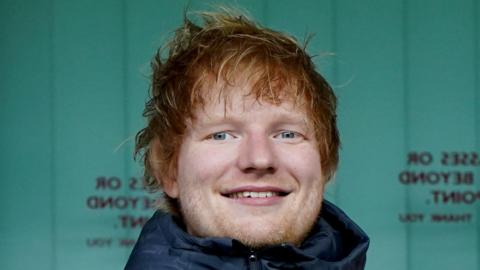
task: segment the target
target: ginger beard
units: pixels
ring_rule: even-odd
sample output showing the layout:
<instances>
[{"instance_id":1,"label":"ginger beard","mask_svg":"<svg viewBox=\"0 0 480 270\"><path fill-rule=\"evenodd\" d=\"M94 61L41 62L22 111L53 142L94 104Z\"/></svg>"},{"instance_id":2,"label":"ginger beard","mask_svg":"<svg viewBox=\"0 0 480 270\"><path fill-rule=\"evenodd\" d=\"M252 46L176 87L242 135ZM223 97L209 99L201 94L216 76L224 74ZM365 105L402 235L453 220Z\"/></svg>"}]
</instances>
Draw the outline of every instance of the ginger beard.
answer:
<instances>
[{"instance_id":1,"label":"ginger beard","mask_svg":"<svg viewBox=\"0 0 480 270\"><path fill-rule=\"evenodd\" d=\"M228 237L238 240L248 247L259 248L284 243L290 243L294 245L299 246L306 237L317 220L321 208L322 190L320 187L312 190L312 195L307 202L299 203L305 206L300 209L294 206L285 208L286 214L269 215L261 210L256 211L253 209L247 214L248 218L240 218L241 213L230 212L232 211L224 208L210 209L208 214L198 208L199 205L206 205L204 199L199 196L189 196L188 188L181 192L179 198L182 216L186 224L189 233L196 236L203 237ZM298 205L296 201L293 205Z\"/></svg>"},{"instance_id":2,"label":"ginger beard","mask_svg":"<svg viewBox=\"0 0 480 270\"><path fill-rule=\"evenodd\" d=\"M164 190L167 195L178 200L183 220L189 233L201 237L227 237L235 239L250 247L261 247L282 243L301 244L318 218L322 200L325 180L322 171L319 152L315 134L303 109L288 100L276 105L259 101L245 94L249 91L248 86L233 86L228 105L223 101L211 101L202 109L197 110L195 122L188 124L179 152L176 177L163 183Z\"/></svg>"}]
</instances>

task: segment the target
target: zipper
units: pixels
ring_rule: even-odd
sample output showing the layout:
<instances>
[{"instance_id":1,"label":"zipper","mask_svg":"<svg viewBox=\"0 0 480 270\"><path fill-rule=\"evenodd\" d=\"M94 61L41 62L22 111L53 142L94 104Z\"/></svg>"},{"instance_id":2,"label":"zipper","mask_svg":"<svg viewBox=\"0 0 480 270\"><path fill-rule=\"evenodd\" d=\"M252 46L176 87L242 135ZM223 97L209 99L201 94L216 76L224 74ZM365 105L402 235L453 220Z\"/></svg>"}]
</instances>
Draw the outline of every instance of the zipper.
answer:
<instances>
[{"instance_id":1,"label":"zipper","mask_svg":"<svg viewBox=\"0 0 480 270\"><path fill-rule=\"evenodd\" d=\"M256 270L260 269L259 265L258 264L258 255L254 252L256 251L250 250L250 254L249 254L248 258L250 269L251 270Z\"/></svg>"}]
</instances>

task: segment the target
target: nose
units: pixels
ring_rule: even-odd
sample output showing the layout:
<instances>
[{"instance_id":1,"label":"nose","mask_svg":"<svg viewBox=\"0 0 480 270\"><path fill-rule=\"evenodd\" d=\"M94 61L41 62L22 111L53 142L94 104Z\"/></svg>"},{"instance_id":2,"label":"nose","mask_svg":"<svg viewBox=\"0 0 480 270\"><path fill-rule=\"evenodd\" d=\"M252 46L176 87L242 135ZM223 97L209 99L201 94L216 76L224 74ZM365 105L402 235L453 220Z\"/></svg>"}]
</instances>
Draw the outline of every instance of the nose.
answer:
<instances>
[{"instance_id":1,"label":"nose","mask_svg":"<svg viewBox=\"0 0 480 270\"><path fill-rule=\"evenodd\" d=\"M266 174L275 172L276 168L276 158L274 153L274 149L272 143L267 136L260 134L251 134L253 135L247 136L241 145L241 147L238 159L238 164L241 170L246 173Z\"/></svg>"}]
</instances>

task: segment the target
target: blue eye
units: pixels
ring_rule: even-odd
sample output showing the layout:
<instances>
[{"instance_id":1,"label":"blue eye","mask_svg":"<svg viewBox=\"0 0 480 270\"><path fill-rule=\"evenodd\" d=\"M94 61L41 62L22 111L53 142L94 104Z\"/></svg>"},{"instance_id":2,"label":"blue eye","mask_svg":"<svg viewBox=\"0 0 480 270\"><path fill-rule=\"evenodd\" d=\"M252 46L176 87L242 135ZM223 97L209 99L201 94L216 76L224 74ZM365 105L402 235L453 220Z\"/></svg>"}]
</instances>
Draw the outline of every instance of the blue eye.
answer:
<instances>
[{"instance_id":1,"label":"blue eye","mask_svg":"<svg viewBox=\"0 0 480 270\"><path fill-rule=\"evenodd\" d=\"M297 137L297 134L295 132L291 131L285 131L280 133L280 137L283 139L293 139Z\"/></svg>"},{"instance_id":2,"label":"blue eye","mask_svg":"<svg viewBox=\"0 0 480 270\"><path fill-rule=\"evenodd\" d=\"M234 137L230 134L226 132L217 132L210 135L210 137L211 139L216 140L226 140L230 138L232 138Z\"/></svg>"},{"instance_id":3,"label":"blue eye","mask_svg":"<svg viewBox=\"0 0 480 270\"><path fill-rule=\"evenodd\" d=\"M220 133L215 133L212 135L212 139L217 140L225 140L227 136L228 135L224 132L218 132Z\"/></svg>"}]
</instances>

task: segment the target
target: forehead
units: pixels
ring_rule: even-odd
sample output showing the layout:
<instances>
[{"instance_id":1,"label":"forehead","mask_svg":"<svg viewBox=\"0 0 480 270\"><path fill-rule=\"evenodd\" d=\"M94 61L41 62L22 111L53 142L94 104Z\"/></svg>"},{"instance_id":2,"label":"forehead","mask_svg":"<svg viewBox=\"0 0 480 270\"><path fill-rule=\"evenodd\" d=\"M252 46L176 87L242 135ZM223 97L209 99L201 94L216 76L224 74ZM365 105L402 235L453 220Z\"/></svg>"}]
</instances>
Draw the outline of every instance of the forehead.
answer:
<instances>
[{"instance_id":1,"label":"forehead","mask_svg":"<svg viewBox=\"0 0 480 270\"><path fill-rule=\"evenodd\" d=\"M193 110L192 118L187 121L187 125L193 128L212 127L212 125L227 124L253 123L258 126L268 126L280 124L289 124L300 125L306 129L312 128L310 118L306 113L304 100L286 95L281 98L276 99L266 96L256 96L252 91L251 83L236 83L238 84L228 86L228 89L221 89L225 86L221 84L213 84L208 90L208 95L204 99L204 103Z\"/></svg>"}]
</instances>

